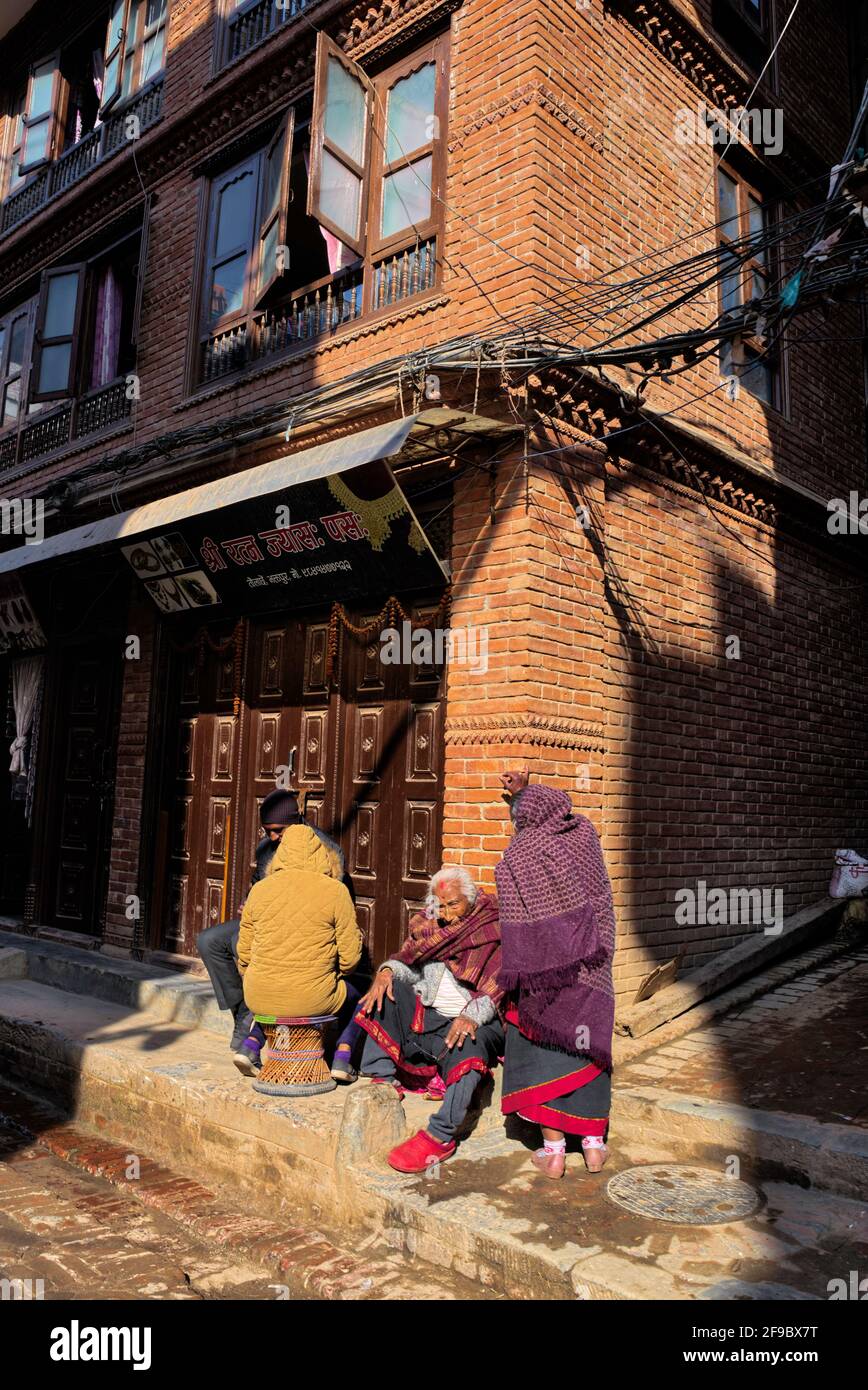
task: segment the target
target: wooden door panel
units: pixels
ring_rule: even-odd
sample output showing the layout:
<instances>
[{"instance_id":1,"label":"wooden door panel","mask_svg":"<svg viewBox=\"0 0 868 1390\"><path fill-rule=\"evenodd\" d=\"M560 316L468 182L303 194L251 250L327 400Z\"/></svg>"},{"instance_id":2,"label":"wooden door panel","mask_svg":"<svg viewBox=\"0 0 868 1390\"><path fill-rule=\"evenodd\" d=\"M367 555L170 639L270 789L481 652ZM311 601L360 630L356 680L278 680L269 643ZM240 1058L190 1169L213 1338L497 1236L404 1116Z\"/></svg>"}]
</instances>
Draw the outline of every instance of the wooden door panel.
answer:
<instances>
[{"instance_id":1,"label":"wooden door panel","mask_svg":"<svg viewBox=\"0 0 868 1390\"><path fill-rule=\"evenodd\" d=\"M314 710L303 710L301 718L300 749L298 768L300 783L323 798L326 784L326 772L329 750L329 710Z\"/></svg>"},{"instance_id":2,"label":"wooden door panel","mask_svg":"<svg viewBox=\"0 0 868 1390\"><path fill-rule=\"evenodd\" d=\"M57 685L54 713L53 759L60 812L51 822L46 840L46 860L51 877L45 906L48 920L55 927L97 935L101 932L110 841L116 752L114 734L118 664L110 644L92 641L80 646L69 645L58 654Z\"/></svg>"},{"instance_id":3,"label":"wooden door panel","mask_svg":"<svg viewBox=\"0 0 868 1390\"><path fill-rule=\"evenodd\" d=\"M410 801L406 805L404 816L404 837L403 876L404 880L426 881L434 871L430 866L437 858L438 830L438 808L435 802Z\"/></svg>"},{"instance_id":4,"label":"wooden door panel","mask_svg":"<svg viewBox=\"0 0 868 1390\"><path fill-rule=\"evenodd\" d=\"M176 781L175 818L185 816L191 831L172 842L170 922L180 913L189 950L196 930L210 922L223 894L223 867L228 851L230 892L225 911L232 916L247 887L260 834L260 806L282 767L293 765L292 782L306 791L306 817L340 841L355 888L359 923L378 960L398 948L431 874L439 865L442 806L442 715L437 670L383 665L378 643L362 643L342 632L334 683L327 679L329 628L325 622L304 624L290 617L251 622L245 658L243 711L238 721L231 716L233 662L224 658L206 660L198 671L184 669L179 712L183 734Z\"/></svg>"},{"instance_id":5,"label":"wooden door panel","mask_svg":"<svg viewBox=\"0 0 868 1390\"><path fill-rule=\"evenodd\" d=\"M440 704L427 703L423 705L413 705L410 710L406 744L406 781L415 784L425 783L434 784L438 781L440 758Z\"/></svg>"},{"instance_id":6,"label":"wooden door panel","mask_svg":"<svg viewBox=\"0 0 868 1390\"><path fill-rule=\"evenodd\" d=\"M238 721L233 712L235 665L233 652L214 651L207 641L203 648L175 653L172 679L177 701L177 749L168 800L170 814L165 948L184 954L194 954L196 938L201 930L220 921L227 873L227 910L231 905L232 844L238 750ZM212 643L223 642L228 634L225 624L210 631Z\"/></svg>"},{"instance_id":7,"label":"wooden door panel","mask_svg":"<svg viewBox=\"0 0 868 1390\"><path fill-rule=\"evenodd\" d=\"M307 696L318 695L328 701L329 695L327 676L327 659L329 630L327 624L307 624L305 635L304 673L302 695Z\"/></svg>"}]
</instances>

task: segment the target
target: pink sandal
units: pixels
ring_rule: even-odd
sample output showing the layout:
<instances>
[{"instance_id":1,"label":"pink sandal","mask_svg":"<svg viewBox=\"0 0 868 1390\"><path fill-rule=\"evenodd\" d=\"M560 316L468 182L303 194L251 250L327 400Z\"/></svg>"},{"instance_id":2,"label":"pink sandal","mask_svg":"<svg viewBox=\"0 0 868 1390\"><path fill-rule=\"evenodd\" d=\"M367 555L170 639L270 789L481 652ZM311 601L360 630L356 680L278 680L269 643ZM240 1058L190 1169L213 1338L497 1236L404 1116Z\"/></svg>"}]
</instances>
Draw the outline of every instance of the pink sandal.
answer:
<instances>
[{"instance_id":1,"label":"pink sandal","mask_svg":"<svg viewBox=\"0 0 868 1390\"><path fill-rule=\"evenodd\" d=\"M535 1152L532 1156L532 1161L536 1168L546 1177L553 1179L559 1179L564 1176L565 1168L565 1151L557 1152L550 1152L543 1147Z\"/></svg>"},{"instance_id":2,"label":"pink sandal","mask_svg":"<svg viewBox=\"0 0 868 1390\"><path fill-rule=\"evenodd\" d=\"M596 1136L583 1136L581 1142L586 1168L591 1172L597 1172L601 1170L608 1158L608 1147L602 1139ZM599 1162L595 1161L593 1163L589 1161L591 1154L600 1154Z\"/></svg>"}]
</instances>

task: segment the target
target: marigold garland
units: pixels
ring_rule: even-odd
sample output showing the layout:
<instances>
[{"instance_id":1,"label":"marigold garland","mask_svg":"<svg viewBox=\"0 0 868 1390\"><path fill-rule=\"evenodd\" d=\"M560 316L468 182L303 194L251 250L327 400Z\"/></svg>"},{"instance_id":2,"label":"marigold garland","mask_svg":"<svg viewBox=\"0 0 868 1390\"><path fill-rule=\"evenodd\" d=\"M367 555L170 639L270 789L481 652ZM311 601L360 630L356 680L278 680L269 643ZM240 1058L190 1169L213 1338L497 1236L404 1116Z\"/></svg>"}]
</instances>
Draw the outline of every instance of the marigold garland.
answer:
<instances>
[{"instance_id":1,"label":"marigold garland","mask_svg":"<svg viewBox=\"0 0 868 1390\"><path fill-rule=\"evenodd\" d=\"M386 627L395 627L398 621L411 623L411 631L422 630L448 626L451 604L451 589L447 587L436 610L421 620L415 621L405 609L398 598L393 595L389 597L380 612L366 623L358 624L353 622L342 603L336 601L332 606L329 621L326 667L327 680L332 679L337 658L339 631L340 625L357 640L366 641Z\"/></svg>"},{"instance_id":2,"label":"marigold garland","mask_svg":"<svg viewBox=\"0 0 868 1390\"><path fill-rule=\"evenodd\" d=\"M193 640L183 644L172 641L171 645L175 651L181 654L196 651L196 668L200 671L204 661L206 646L214 655L223 655L233 648L233 717L240 714L244 641L244 620L242 616L237 622L229 637L221 641L214 641L206 627L201 627Z\"/></svg>"}]
</instances>

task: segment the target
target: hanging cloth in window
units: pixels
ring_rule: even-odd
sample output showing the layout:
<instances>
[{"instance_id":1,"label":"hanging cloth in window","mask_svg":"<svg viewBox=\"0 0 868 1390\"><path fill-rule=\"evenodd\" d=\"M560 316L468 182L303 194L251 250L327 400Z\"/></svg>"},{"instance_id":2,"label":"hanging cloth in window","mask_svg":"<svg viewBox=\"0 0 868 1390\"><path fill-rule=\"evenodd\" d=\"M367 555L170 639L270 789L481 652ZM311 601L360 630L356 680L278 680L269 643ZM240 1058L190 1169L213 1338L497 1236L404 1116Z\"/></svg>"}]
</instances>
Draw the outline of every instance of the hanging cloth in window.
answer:
<instances>
[{"instance_id":1,"label":"hanging cloth in window","mask_svg":"<svg viewBox=\"0 0 868 1390\"><path fill-rule=\"evenodd\" d=\"M95 389L114 380L117 372L122 310L122 290L113 268L109 262L101 274L97 291L94 333L94 344L90 388Z\"/></svg>"},{"instance_id":2,"label":"hanging cloth in window","mask_svg":"<svg viewBox=\"0 0 868 1390\"><path fill-rule=\"evenodd\" d=\"M21 778L27 776L27 762L26 751L33 725L35 710L44 667L44 656L36 655L15 660L12 667L12 691L16 730L16 736L10 746L11 759L9 771L13 776Z\"/></svg>"},{"instance_id":3,"label":"hanging cloth in window","mask_svg":"<svg viewBox=\"0 0 868 1390\"><path fill-rule=\"evenodd\" d=\"M356 252L351 248L347 246L328 230L320 224L320 231L326 244L329 272L333 274L349 265L358 259ZM304 158L306 174L309 178L310 164L310 151L309 146L304 149Z\"/></svg>"},{"instance_id":4,"label":"hanging cloth in window","mask_svg":"<svg viewBox=\"0 0 868 1390\"><path fill-rule=\"evenodd\" d=\"M93 49L92 54L92 81L98 102L101 106L104 83L104 74L105 68L104 55L101 50ZM98 110L94 122L94 129L102 123Z\"/></svg>"}]
</instances>

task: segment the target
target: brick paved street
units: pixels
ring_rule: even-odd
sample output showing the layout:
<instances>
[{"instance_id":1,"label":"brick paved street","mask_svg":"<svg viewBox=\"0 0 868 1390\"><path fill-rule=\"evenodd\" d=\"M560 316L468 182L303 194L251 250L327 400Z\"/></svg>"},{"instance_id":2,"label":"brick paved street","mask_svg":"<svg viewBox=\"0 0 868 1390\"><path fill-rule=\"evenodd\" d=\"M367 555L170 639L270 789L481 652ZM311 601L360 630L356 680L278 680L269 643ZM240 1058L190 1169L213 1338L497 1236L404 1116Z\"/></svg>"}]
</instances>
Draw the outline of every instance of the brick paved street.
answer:
<instances>
[{"instance_id":1,"label":"brick paved street","mask_svg":"<svg viewBox=\"0 0 868 1390\"><path fill-rule=\"evenodd\" d=\"M263 1271L234 1262L230 1256L217 1257L170 1219L120 1192L105 1180L80 1171L37 1145L22 1147L13 1130L0 1130L0 1279L42 1281L44 1299L110 1299L275 1298Z\"/></svg>"},{"instance_id":2,"label":"brick paved street","mask_svg":"<svg viewBox=\"0 0 868 1390\"><path fill-rule=\"evenodd\" d=\"M52 1299L365 1299L490 1300L502 1296L474 1279L405 1260L369 1234L344 1249L299 1217L296 1225L281 1225L245 1210L219 1190L189 1179L138 1153L139 1177L130 1180L128 1150L62 1119L41 1101L0 1083L0 1280L22 1280L32 1295ZM22 1296L17 1287L1 1296Z\"/></svg>"},{"instance_id":3,"label":"brick paved street","mask_svg":"<svg viewBox=\"0 0 868 1390\"><path fill-rule=\"evenodd\" d=\"M864 1001L868 984L868 951L860 950L824 963L779 986L710 1026L703 1026L619 1069L619 1084L651 1083L672 1090L713 1100L809 1116L825 1122L864 1126L868 1109L864 1080L868 1040Z\"/></svg>"}]
</instances>

